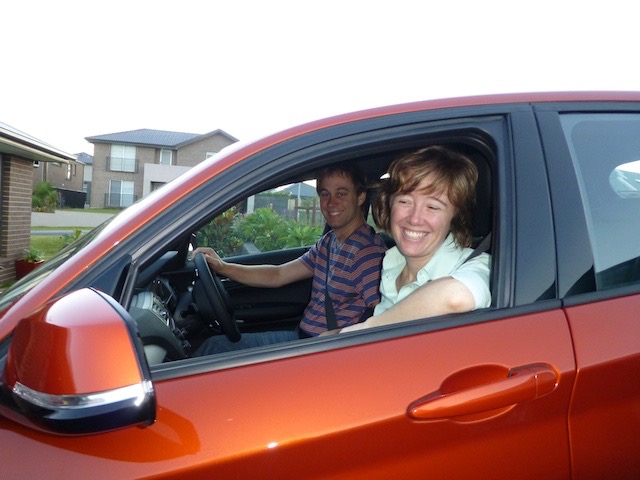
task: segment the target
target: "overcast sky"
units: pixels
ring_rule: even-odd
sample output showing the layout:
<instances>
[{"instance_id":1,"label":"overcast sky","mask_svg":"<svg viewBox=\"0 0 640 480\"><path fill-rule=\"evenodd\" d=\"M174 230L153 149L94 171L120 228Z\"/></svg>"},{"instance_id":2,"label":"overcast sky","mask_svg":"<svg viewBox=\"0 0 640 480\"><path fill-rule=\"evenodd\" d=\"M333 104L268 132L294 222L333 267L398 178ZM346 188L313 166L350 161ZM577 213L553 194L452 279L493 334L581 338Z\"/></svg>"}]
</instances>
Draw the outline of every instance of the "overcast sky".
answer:
<instances>
[{"instance_id":1,"label":"overcast sky","mask_svg":"<svg viewBox=\"0 0 640 480\"><path fill-rule=\"evenodd\" d=\"M24 0L4 3L1 11L2 63L0 78L0 121L69 153L94 152L84 137L144 128L203 134L220 128L240 140L249 140L307 121L364 108L435 98L504 92L567 90L640 90L639 33L632 2L613 0L602 2L563 0L529 2L488 0L461 1L397 0L250 1L140 0L78 1Z\"/></svg>"}]
</instances>

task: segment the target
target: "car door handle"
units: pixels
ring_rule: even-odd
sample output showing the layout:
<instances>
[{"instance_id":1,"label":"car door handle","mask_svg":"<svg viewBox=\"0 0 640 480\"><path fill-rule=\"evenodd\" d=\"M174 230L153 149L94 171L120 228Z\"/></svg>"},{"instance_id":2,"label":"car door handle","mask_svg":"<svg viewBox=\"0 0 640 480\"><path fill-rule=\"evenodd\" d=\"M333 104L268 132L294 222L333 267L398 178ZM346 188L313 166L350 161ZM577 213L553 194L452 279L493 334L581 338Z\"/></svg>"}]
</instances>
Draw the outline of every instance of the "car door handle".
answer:
<instances>
[{"instance_id":1,"label":"car door handle","mask_svg":"<svg viewBox=\"0 0 640 480\"><path fill-rule=\"evenodd\" d=\"M559 380L558 372L550 365L541 363L521 366L510 369L494 365L488 365L475 367L458 372L445 380L440 389L413 402L408 407L407 414L412 418L422 420L437 420L470 416L492 416L507 410L519 403L546 395L557 387Z\"/></svg>"}]
</instances>

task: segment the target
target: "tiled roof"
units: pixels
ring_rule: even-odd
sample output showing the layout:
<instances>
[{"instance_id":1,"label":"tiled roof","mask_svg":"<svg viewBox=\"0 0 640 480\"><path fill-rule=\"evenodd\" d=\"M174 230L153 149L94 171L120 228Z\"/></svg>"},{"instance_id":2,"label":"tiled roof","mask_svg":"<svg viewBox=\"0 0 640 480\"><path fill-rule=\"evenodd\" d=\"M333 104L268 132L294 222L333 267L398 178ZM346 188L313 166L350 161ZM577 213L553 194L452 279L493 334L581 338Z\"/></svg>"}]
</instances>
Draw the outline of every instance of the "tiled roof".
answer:
<instances>
[{"instance_id":1,"label":"tiled roof","mask_svg":"<svg viewBox=\"0 0 640 480\"><path fill-rule=\"evenodd\" d=\"M90 155L86 153L82 152L82 153L75 154L76 157L78 161L84 164L88 165L92 165L93 163L93 156Z\"/></svg>"},{"instance_id":2,"label":"tiled roof","mask_svg":"<svg viewBox=\"0 0 640 480\"><path fill-rule=\"evenodd\" d=\"M305 183L297 183L292 185L281 190L283 192L289 192L291 195L296 196L300 193L300 197L306 198L315 197L317 196L317 192L315 188Z\"/></svg>"},{"instance_id":3,"label":"tiled roof","mask_svg":"<svg viewBox=\"0 0 640 480\"><path fill-rule=\"evenodd\" d=\"M116 143L121 144L144 145L162 147L176 147L180 144L191 141L200 136L200 134L187 133L147 129L139 129L130 131L87 137L86 140L92 143Z\"/></svg>"}]
</instances>

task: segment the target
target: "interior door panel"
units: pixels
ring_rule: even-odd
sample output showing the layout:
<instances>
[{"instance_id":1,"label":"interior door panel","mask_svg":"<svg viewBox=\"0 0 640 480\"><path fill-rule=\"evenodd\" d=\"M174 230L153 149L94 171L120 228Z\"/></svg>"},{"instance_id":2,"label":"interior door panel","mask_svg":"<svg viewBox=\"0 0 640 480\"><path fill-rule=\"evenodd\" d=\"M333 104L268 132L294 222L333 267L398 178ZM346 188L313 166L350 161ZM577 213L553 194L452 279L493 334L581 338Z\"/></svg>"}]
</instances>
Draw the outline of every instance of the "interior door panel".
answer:
<instances>
[{"instance_id":1,"label":"interior door panel","mask_svg":"<svg viewBox=\"0 0 640 480\"><path fill-rule=\"evenodd\" d=\"M311 288L311 277L307 280L301 281L278 288L264 288L250 287L229 279L223 279L223 283L234 306L237 319L241 330L246 332L287 328L291 329L296 327L309 300ZM282 264L298 258L309 249L305 247L303 248L287 249L243 256L225 260L232 262L251 265L260 264Z\"/></svg>"}]
</instances>

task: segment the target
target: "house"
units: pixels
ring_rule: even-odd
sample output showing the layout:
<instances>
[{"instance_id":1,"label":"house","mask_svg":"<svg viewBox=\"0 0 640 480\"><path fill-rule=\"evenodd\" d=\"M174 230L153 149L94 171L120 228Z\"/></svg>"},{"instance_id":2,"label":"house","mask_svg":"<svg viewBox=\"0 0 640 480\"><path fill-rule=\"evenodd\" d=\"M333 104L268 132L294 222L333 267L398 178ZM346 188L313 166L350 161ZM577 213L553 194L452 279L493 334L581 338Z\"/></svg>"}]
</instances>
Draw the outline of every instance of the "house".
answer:
<instances>
[{"instance_id":1,"label":"house","mask_svg":"<svg viewBox=\"0 0 640 480\"><path fill-rule=\"evenodd\" d=\"M87 206L89 205L91 188L92 175L93 161L93 156L83 152L75 155L78 161L84 165L83 172L83 191L85 194L85 203Z\"/></svg>"},{"instance_id":2,"label":"house","mask_svg":"<svg viewBox=\"0 0 640 480\"><path fill-rule=\"evenodd\" d=\"M33 190L39 182L46 181L57 191L60 205L64 207L83 208L85 203L85 194L83 190L84 167L84 163L74 156L72 160L67 163L33 161L32 185L33 183Z\"/></svg>"},{"instance_id":3,"label":"house","mask_svg":"<svg viewBox=\"0 0 640 480\"><path fill-rule=\"evenodd\" d=\"M0 122L0 285L15 278L15 259L22 257L24 251L30 245L32 180L35 161L40 165L53 163L60 164L63 170L77 159L74 156L57 149L27 134Z\"/></svg>"},{"instance_id":4,"label":"house","mask_svg":"<svg viewBox=\"0 0 640 480\"><path fill-rule=\"evenodd\" d=\"M317 192L315 187L308 184L304 182L293 184L279 191L287 192L291 195L300 199L315 198L318 196Z\"/></svg>"},{"instance_id":5,"label":"house","mask_svg":"<svg viewBox=\"0 0 640 480\"><path fill-rule=\"evenodd\" d=\"M238 140L220 129L204 134L196 134L146 129L87 137L86 140L94 145L92 175L90 187L90 208L117 207L127 207L150 192L158 188L219 151Z\"/></svg>"}]
</instances>

